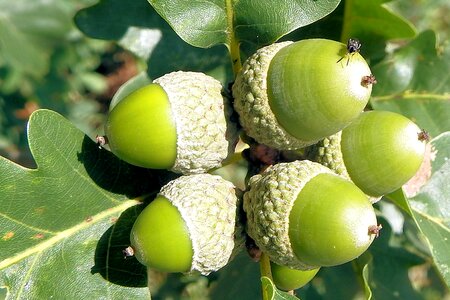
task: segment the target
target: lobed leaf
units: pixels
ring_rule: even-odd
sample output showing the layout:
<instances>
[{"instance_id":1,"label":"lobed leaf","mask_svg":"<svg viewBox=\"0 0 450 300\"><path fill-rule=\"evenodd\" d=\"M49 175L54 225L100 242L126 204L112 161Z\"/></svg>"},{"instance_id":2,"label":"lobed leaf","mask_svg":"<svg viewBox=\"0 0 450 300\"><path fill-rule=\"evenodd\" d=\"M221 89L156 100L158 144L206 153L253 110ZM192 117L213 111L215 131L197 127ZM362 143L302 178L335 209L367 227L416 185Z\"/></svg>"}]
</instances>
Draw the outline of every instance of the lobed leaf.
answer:
<instances>
[{"instance_id":1,"label":"lobed leaf","mask_svg":"<svg viewBox=\"0 0 450 300\"><path fill-rule=\"evenodd\" d=\"M138 196L151 193L159 189L158 177L146 170L132 167L117 159L108 151L99 149L94 142L57 113L46 110L38 110L32 114L28 126L28 137L30 148L37 165L37 169L27 169L0 157L0 266L0 286L7 288L10 297L16 299L45 299L53 297L57 299L101 298L118 299L133 297L148 297L145 269L134 258L125 260L122 251L129 243L129 231L142 206L138 200L132 200Z\"/></svg>"}]
</instances>

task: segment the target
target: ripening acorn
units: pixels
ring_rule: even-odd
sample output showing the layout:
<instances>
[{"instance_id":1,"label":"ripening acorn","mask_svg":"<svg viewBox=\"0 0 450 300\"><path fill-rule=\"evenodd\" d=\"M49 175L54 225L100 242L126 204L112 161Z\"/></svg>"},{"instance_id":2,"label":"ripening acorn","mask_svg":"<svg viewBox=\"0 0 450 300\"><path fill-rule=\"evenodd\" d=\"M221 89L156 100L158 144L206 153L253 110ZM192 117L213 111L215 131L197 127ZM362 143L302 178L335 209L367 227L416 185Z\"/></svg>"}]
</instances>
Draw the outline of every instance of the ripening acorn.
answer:
<instances>
[{"instance_id":1,"label":"ripening acorn","mask_svg":"<svg viewBox=\"0 0 450 300\"><path fill-rule=\"evenodd\" d=\"M416 174L424 158L426 145L426 139L423 135L423 131L413 122L404 116L396 113L385 111L367 111L360 115L356 120L342 131L323 140L316 145L311 147L312 159L334 170L339 174L352 180L362 191L373 197L379 197L398 189Z\"/></svg>"},{"instance_id":2,"label":"ripening acorn","mask_svg":"<svg viewBox=\"0 0 450 300\"><path fill-rule=\"evenodd\" d=\"M260 49L246 60L233 85L234 106L240 117L240 122L247 134L258 142L280 150L293 150L303 148L339 131L345 127L361 113L368 102L374 81L370 69L358 50L335 41L322 39L309 39L296 42L276 43Z\"/></svg>"},{"instance_id":3,"label":"ripening acorn","mask_svg":"<svg viewBox=\"0 0 450 300\"><path fill-rule=\"evenodd\" d=\"M132 228L130 236L131 246L137 260L147 267L166 272L184 272L199 271L203 276L217 270L226 265L234 256L243 244L243 229L238 221L238 200L237 191L233 184L216 175L205 174L184 175L166 184L157 196L139 215Z\"/></svg>"},{"instance_id":4,"label":"ripening acorn","mask_svg":"<svg viewBox=\"0 0 450 300\"><path fill-rule=\"evenodd\" d=\"M180 71L167 74L155 80L150 84L135 91L120 101L110 112L105 127L105 132L110 149L115 155L129 163L137 166L154 169L168 169L177 173L188 174L201 173L221 165L222 161L232 152L237 140L237 128L230 120L232 108L225 97L221 95L222 88L221 84L213 78L202 73Z\"/></svg>"},{"instance_id":5,"label":"ripening acorn","mask_svg":"<svg viewBox=\"0 0 450 300\"><path fill-rule=\"evenodd\" d=\"M299 270L280 265L273 262L270 262L273 281L277 288L282 290L287 291L298 289L304 286L313 279L320 269L320 268L309 270Z\"/></svg>"},{"instance_id":6,"label":"ripening acorn","mask_svg":"<svg viewBox=\"0 0 450 300\"><path fill-rule=\"evenodd\" d=\"M251 177L249 181L249 189L244 195L244 208L247 218L247 232L261 250L268 255L271 261L294 269L309 270L324 266L333 266L345 263L361 255L370 245L376 235L373 229L378 229L374 210L367 196L350 181L345 179L318 163L305 160L286 163L281 163L272 166L262 173Z\"/></svg>"}]
</instances>

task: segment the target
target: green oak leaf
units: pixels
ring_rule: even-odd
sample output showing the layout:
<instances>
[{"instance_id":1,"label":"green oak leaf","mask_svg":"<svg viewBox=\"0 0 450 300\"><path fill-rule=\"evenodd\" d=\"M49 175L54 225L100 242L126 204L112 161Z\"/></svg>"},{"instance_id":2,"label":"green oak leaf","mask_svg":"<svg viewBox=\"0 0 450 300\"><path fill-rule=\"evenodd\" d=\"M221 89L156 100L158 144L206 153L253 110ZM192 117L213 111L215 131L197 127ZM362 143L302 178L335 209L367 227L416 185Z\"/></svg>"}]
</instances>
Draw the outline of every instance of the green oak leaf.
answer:
<instances>
[{"instance_id":1,"label":"green oak leaf","mask_svg":"<svg viewBox=\"0 0 450 300\"><path fill-rule=\"evenodd\" d=\"M290 300L301 299L297 297L286 292L281 291L277 289L273 282L270 278L263 276L261 278L263 293L263 299L266 300Z\"/></svg>"},{"instance_id":2,"label":"green oak leaf","mask_svg":"<svg viewBox=\"0 0 450 300\"><path fill-rule=\"evenodd\" d=\"M378 64L371 68L378 81L373 90L371 104L374 109L394 111L409 117L433 136L435 136L450 129L450 77L448 76L450 67L450 48L447 44L437 48L435 32L431 31L424 31L406 45L395 51Z\"/></svg>"},{"instance_id":3,"label":"green oak leaf","mask_svg":"<svg viewBox=\"0 0 450 300\"><path fill-rule=\"evenodd\" d=\"M431 140L433 155L431 163L431 176L426 183L415 196L409 199L399 190L395 194L389 195L389 199L413 217L417 226L423 234L424 239L427 243L435 264L447 286L450 287L450 258L448 254L450 251L450 204L448 200L450 197L450 162L448 158L450 157L450 132L446 132Z\"/></svg>"},{"instance_id":4,"label":"green oak leaf","mask_svg":"<svg viewBox=\"0 0 450 300\"><path fill-rule=\"evenodd\" d=\"M185 42L198 47L207 48L219 44L225 44L229 46L232 43L249 42L260 46L272 43L296 29L312 23L326 16L336 8L340 0L315 1L303 0L281 1L257 1L247 0L233 1L229 0L225 1L212 0L192 1L173 0L167 1L147 0Z\"/></svg>"},{"instance_id":5,"label":"green oak leaf","mask_svg":"<svg viewBox=\"0 0 450 300\"><path fill-rule=\"evenodd\" d=\"M167 73L180 70L205 72L224 82L232 76L226 47L215 47L211 49L201 49L185 43L155 11L146 0L125 1L121 0L102 0L96 4L81 10L77 13L74 20L79 29L88 36L99 39L116 41L122 46L147 62L148 66L147 74L153 79Z\"/></svg>"},{"instance_id":6,"label":"green oak leaf","mask_svg":"<svg viewBox=\"0 0 450 300\"><path fill-rule=\"evenodd\" d=\"M218 279L213 286L210 292L211 299L217 300L238 299L261 299L261 283L259 280L260 276L258 263L253 262L246 251L243 251L236 256L233 260L222 269L217 272Z\"/></svg>"},{"instance_id":7,"label":"green oak leaf","mask_svg":"<svg viewBox=\"0 0 450 300\"><path fill-rule=\"evenodd\" d=\"M377 218L382 226L379 237L374 241L369 249L369 253L365 253L361 258L362 272L366 296L375 299L407 299L416 300L422 299L419 293L412 286L408 271L411 267L419 265L425 262L423 258L419 256L398 244L395 240L404 238L402 236L398 237L394 237L389 223L384 218Z\"/></svg>"},{"instance_id":8,"label":"green oak leaf","mask_svg":"<svg viewBox=\"0 0 450 300\"><path fill-rule=\"evenodd\" d=\"M160 188L158 177L147 170L130 166L114 157L111 153L98 147L93 141L59 114L48 110L38 110L31 115L28 126L28 140L37 168L28 169L0 157L0 249L0 287L7 288L9 297L16 299L97 299L101 298L118 299L149 297L145 269L133 258L124 259L123 250L129 245L129 233L133 223L143 206L138 196L152 194Z\"/></svg>"},{"instance_id":9,"label":"green oak leaf","mask_svg":"<svg viewBox=\"0 0 450 300\"><path fill-rule=\"evenodd\" d=\"M450 132L446 132L435 138L431 143L435 157L432 161L432 173L426 185L413 198L409 199L410 205L418 226L424 235L427 241L436 266L444 279L448 287L450 287L450 203L450 159Z\"/></svg>"},{"instance_id":10,"label":"green oak leaf","mask_svg":"<svg viewBox=\"0 0 450 300\"><path fill-rule=\"evenodd\" d=\"M362 0L346 0L344 6L344 11L343 24L341 36L341 41L345 42L350 38L359 38L363 45L362 52L368 56L375 57L384 55L384 48L386 41L391 39L410 38L414 37L416 33L414 27L404 18L392 11L387 4L392 0L374 0L370 1Z\"/></svg>"}]
</instances>

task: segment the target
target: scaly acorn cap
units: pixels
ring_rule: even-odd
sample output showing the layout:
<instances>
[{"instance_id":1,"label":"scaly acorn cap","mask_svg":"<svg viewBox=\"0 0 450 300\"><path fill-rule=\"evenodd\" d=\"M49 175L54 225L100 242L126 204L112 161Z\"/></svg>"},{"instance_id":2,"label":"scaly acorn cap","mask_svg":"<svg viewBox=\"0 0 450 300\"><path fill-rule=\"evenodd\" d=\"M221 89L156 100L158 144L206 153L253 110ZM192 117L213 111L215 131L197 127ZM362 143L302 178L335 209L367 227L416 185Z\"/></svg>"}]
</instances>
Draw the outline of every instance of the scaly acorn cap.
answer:
<instances>
[{"instance_id":1,"label":"scaly acorn cap","mask_svg":"<svg viewBox=\"0 0 450 300\"><path fill-rule=\"evenodd\" d=\"M331 170L317 163L305 160L306 161L296 161L289 163L281 163L271 166L262 174L255 175L249 179L249 189L244 195L244 210L247 215L247 232L255 241L258 247L269 256L272 261L280 265L284 265L293 268L305 270L314 269L318 267L305 264L296 257L292 248L289 235L289 216L297 196L308 181L318 175L323 173L334 174Z\"/></svg>"},{"instance_id":2,"label":"scaly acorn cap","mask_svg":"<svg viewBox=\"0 0 450 300\"><path fill-rule=\"evenodd\" d=\"M320 141L316 144L306 148L306 154L308 159L321 164L327 167L332 170L337 174L351 181L350 175L349 175L344 162L342 153L341 149L341 145L342 131L340 131L335 134L328 137ZM383 197L376 197L368 195L369 200L373 204L379 201Z\"/></svg>"},{"instance_id":3,"label":"scaly acorn cap","mask_svg":"<svg viewBox=\"0 0 450 300\"><path fill-rule=\"evenodd\" d=\"M170 182L163 187L159 194L169 200L179 211L188 228L193 249L193 256L192 260L191 271L196 270L205 275L218 270L227 264L241 247L244 242L243 229L238 220L239 200L236 189L232 183L216 175L204 174L182 176Z\"/></svg>"},{"instance_id":4,"label":"scaly acorn cap","mask_svg":"<svg viewBox=\"0 0 450 300\"><path fill-rule=\"evenodd\" d=\"M267 75L270 63L277 52L293 42L287 40L286 42L276 43L262 48L258 50L245 61L241 70L238 74L232 88L234 99L234 106L240 117L240 123L248 135L254 138L260 143L280 149L290 150L302 148L311 144L301 141L290 134L280 125L270 107L267 92Z\"/></svg>"},{"instance_id":5,"label":"scaly acorn cap","mask_svg":"<svg viewBox=\"0 0 450 300\"><path fill-rule=\"evenodd\" d=\"M175 162L170 170L177 173L188 174L202 173L206 171L220 166L222 162L233 150L236 144L238 135L236 124L229 120L233 110L227 99L221 95L222 87L220 82L210 76L197 72L187 72L180 71L167 74L155 80L154 83L160 84L168 96L172 114L176 124L177 138L177 153Z\"/></svg>"},{"instance_id":6,"label":"scaly acorn cap","mask_svg":"<svg viewBox=\"0 0 450 300\"><path fill-rule=\"evenodd\" d=\"M347 179L350 179L343 160L341 149L341 139L342 131L339 132L326 138L311 146L306 149L308 159L319 163L329 168L339 175L340 175Z\"/></svg>"}]
</instances>

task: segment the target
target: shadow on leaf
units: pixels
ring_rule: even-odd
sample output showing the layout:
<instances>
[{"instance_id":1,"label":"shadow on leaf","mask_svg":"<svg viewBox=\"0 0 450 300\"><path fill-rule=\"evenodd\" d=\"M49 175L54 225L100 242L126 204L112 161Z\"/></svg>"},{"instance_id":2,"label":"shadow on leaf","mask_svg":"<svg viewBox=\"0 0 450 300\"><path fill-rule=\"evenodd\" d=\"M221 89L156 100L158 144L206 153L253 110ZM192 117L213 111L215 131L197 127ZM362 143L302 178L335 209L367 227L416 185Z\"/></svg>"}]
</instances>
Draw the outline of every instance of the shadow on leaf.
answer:
<instances>
[{"instance_id":1,"label":"shadow on leaf","mask_svg":"<svg viewBox=\"0 0 450 300\"><path fill-rule=\"evenodd\" d=\"M123 250L129 246L130 240L129 238L131 229L137 217L145 206L143 205L137 205L128 209L121 214L116 223L107 230L98 241L95 253L95 264L92 268L90 273L94 274L99 273L104 279L118 285L132 287L147 287L147 274L146 267L139 263L135 257L125 257Z\"/></svg>"},{"instance_id":2,"label":"shadow on leaf","mask_svg":"<svg viewBox=\"0 0 450 300\"><path fill-rule=\"evenodd\" d=\"M110 152L104 149L100 149L96 143L92 141L89 137L85 136L83 141L81 153L78 154L78 159L84 166L91 179L100 187L114 193L125 195L131 199L145 195L154 194L159 190L165 180L162 178L166 176L167 171L151 170L133 166L119 159Z\"/></svg>"}]
</instances>

